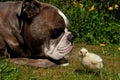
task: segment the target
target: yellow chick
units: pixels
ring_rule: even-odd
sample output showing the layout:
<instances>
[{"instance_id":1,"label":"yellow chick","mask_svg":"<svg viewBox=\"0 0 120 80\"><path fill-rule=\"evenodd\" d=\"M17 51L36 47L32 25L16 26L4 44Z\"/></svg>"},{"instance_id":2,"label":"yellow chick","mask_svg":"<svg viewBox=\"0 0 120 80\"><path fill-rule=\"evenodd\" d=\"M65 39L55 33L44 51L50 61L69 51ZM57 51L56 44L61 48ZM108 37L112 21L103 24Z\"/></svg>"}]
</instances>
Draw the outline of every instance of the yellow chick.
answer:
<instances>
[{"instance_id":1,"label":"yellow chick","mask_svg":"<svg viewBox=\"0 0 120 80\"><path fill-rule=\"evenodd\" d=\"M84 48L82 48L79 52L79 58L80 62L82 65L83 66L88 70L92 71L99 70L102 68L103 68L103 61L101 57L93 53L88 52L88 50Z\"/></svg>"}]
</instances>

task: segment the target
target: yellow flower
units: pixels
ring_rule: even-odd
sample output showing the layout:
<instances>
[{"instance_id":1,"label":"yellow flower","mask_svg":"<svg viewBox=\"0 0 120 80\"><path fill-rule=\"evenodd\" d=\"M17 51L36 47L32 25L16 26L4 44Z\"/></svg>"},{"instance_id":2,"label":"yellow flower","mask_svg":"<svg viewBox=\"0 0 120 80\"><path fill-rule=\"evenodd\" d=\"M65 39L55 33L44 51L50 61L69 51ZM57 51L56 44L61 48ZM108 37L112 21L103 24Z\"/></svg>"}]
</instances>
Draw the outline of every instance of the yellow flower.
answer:
<instances>
[{"instance_id":1,"label":"yellow flower","mask_svg":"<svg viewBox=\"0 0 120 80\"><path fill-rule=\"evenodd\" d=\"M118 7L119 7L116 3L114 6L116 10L117 9L118 11Z\"/></svg>"},{"instance_id":2,"label":"yellow flower","mask_svg":"<svg viewBox=\"0 0 120 80\"><path fill-rule=\"evenodd\" d=\"M74 0L73 3L76 7L77 3L76 0L75 2Z\"/></svg>"},{"instance_id":3,"label":"yellow flower","mask_svg":"<svg viewBox=\"0 0 120 80\"><path fill-rule=\"evenodd\" d=\"M80 3L79 5L82 9L83 6L84 5Z\"/></svg>"},{"instance_id":4,"label":"yellow flower","mask_svg":"<svg viewBox=\"0 0 120 80\"><path fill-rule=\"evenodd\" d=\"M106 45L104 44L100 44L101 47L104 47Z\"/></svg>"},{"instance_id":5,"label":"yellow flower","mask_svg":"<svg viewBox=\"0 0 120 80\"><path fill-rule=\"evenodd\" d=\"M118 47L119 52L120 51L120 47Z\"/></svg>"},{"instance_id":6,"label":"yellow flower","mask_svg":"<svg viewBox=\"0 0 120 80\"><path fill-rule=\"evenodd\" d=\"M91 7L89 10L90 11L96 10L95 9L94 5L92 6Z\"/></svg>"},{"instance_id":7,"label":"yellow flower","mask_svg":"<svg viewBox=\"0 0 120 80\"><path fill-rule=\"evenodd\" d=\"M113 7L109 7L108 10L113 10Z\"/></svg>"}]
</instances>

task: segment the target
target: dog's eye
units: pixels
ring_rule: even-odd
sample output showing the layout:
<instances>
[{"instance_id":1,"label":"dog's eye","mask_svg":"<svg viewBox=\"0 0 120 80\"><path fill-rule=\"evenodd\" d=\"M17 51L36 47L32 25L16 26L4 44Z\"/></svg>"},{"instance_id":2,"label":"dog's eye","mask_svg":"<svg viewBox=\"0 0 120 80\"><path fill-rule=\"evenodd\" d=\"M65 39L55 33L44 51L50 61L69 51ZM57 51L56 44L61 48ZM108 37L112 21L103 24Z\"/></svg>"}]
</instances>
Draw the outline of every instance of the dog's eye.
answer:
<instances>
[{"instance_id":1,"label":"dog's eye","mask_svg":"<svg viewBox=\"0 0 120 80\"><path fill-rule=\"evenodd\" d=\"M53 39L54 39L60 36L64 31L64 29L60 29L59 28L51 30L51 33L50 38Z\"/></svg>"}]
</instances>

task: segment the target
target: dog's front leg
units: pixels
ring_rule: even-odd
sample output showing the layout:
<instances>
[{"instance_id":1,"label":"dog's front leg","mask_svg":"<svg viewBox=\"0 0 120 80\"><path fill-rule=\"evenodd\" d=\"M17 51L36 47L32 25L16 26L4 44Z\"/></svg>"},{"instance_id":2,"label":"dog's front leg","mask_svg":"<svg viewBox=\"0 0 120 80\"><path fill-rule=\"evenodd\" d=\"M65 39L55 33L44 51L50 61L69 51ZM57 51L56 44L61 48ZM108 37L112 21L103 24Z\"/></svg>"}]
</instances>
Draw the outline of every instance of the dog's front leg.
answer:
<instances>
[{"instance_id":1,"label":"dog's front leg","mask_svg":"<svg viewBox=\"0 0 120 80\"><path fill-rule=\"evenodd\" d=\"M16 64L25 65L37 67L46 68L51 67L57 65L55 63L47 59L37 59L23 58L11 58L6 60Z\"/></svg>"}]
</instances>

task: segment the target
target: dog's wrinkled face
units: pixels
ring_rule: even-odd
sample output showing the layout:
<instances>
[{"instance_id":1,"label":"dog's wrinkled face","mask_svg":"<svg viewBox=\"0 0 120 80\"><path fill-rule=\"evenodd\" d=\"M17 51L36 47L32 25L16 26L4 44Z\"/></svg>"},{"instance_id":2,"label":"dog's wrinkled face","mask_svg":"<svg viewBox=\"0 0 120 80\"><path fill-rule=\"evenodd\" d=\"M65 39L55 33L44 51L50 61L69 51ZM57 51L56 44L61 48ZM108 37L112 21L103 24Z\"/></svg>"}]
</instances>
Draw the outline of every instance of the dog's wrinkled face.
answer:
<instances>
[{"instance_id":1,"label":"dog's wrinkled face","mask_svg":"<svg viewBox=\"0 0 120 80\"><path fill-rule=\"evenodd\" d=\"M26 43L29 48L30 50L31 48L31 52L39 53L44 53L44 55L50 58L57 60L61 59L70 53L73 47L73 39L72 41L73 35L67 30L68 22L68 21L66 17L60 10L53 6L48 4L42 3L37 2L33 0L33 2L25 2L23 6L22 12L23 20L23 25L24 31L23 35ZM27 16L27 17L24 16L28 15Z\"/></svg>"},{"instance_id":2,"label":"dog's wrinkled face","mask_svg":"<svg viewBox=\"0 0 120 80\"><path fill-rule=\"evenodd\" d=\"M44 52L45 52L46 56L51 57L52 59L58 60L64 57L65 56L72 50L73 45L72 42L69 40L69 37L73 37L71 36L71 33L66 30L65 30L65 32L63 33L63 35L61 34L60 38L57 38L56 40L50 40L51 41L49 47L46 47L44 48ZM55 42L58 41L57 44ZM61 36L62 36L62 37Z\"/></svg>"}]
</instances>

